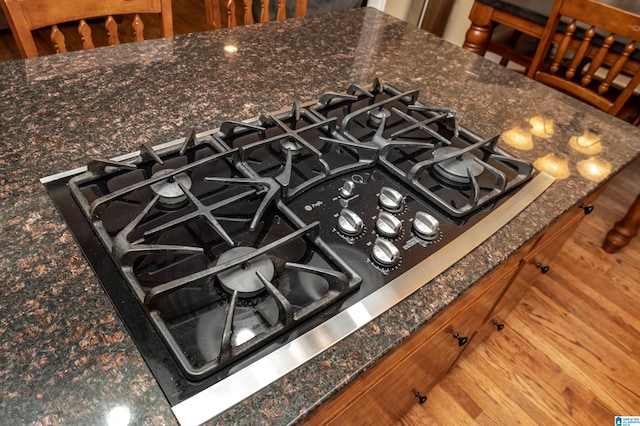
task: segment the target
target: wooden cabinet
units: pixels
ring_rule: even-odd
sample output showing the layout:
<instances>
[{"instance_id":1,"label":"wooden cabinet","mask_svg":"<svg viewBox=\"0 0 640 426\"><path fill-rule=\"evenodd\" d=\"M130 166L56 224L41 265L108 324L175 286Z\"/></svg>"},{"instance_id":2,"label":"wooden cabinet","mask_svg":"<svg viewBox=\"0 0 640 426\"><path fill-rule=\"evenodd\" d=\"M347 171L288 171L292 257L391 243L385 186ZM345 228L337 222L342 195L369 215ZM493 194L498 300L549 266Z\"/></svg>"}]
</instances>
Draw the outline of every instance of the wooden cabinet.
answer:
<instances>
[{"instance_id":1,"label":"wooden cabinet","mask_svg":"<svg viewBox=\"0 0 640 426\"><path fill-rule=\"evenodd\" d=\"M485 285L475 285L462 295L426 325L413 334L401 345L381 360L371 369L355 380L344 390L313 413L307 420L307 424L386 424L393 423L411 409L414 404L418 403L416 392L423 396L446 374L460 356L474 340L476 332L492 309L508 283L506 280L493 280ZM495 272L503 276L512 276L519 263L511 260L501 265Z\"/></svg>"},{"instance_id":2,"label":"wooden cabinet","mask_svg":"<svg viewBox=\"0 0 640 426\"><path fill-rule=\"evenodd\" d=\"M553 269L553 260L566 242L570 238L586 215L591 212L590 204L601 192L603 188L573 207L555 222L539 237L533 242L528 250L521 251L521 258L519 266L505 292L499 299L491 313L486 319L478 333L479 341L494 331L498 331L508 324L507 315L513 310L539 277Z\"/></svg>"},{"instance_id":3,"label":"wooden cabinet","mask_svg":"<svg viewBox=\"0 0 640 426\"><path fill-rule=\"evenodd\" d=\"M504 326L507 317L541 274L552 266L552 260L589 211L588 204L599 195L600 191L577 204L539 235L468 290L399 346L384 357L372 368L361 375L335 396L309 416L305 424L394 424L419 401L416 393L426 397L430 389L446 374L459 358L489 334Z\"/></svg>"}]
</instances>

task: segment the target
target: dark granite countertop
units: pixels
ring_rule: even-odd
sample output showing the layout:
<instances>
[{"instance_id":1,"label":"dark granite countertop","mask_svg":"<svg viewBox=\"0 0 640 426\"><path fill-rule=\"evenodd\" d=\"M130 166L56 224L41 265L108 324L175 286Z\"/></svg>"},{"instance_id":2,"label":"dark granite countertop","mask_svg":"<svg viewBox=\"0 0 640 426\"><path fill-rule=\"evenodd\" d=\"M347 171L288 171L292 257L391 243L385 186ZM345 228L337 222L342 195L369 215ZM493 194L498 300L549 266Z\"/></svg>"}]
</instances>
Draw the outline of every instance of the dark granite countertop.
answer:
<instances>
[{"instance_id":1,"label":"dark granite countertop","mask_svg":"<svg viewBox=\"0 0 640 426\"><path fill-rule=\"evenodd\" d=\"M375 10L363 9L302 19L188 35L121 46L0 64L1 223L0 282L1 289L0 344L0 411L6 424L105 424L109 415L129 409L132 424L175 424L169 405L38 178L82 166L95 156L111 157L136 150L142 142L156 144L182 137L191 126L200 131L215 128L225 119L243 119L291 105L296 100L313 100L327 90L345 90L350 83L370 84L376 76L404 90L420 89L422 103L455 108L462 124L482 135L493 136L517 125L527 127L529 118L540 116L552 119L555 131L550 139L534 137L532 150L518 150L500 142L499 146L531 162L552 153L566 160L569 176L554 183L550 189L509 224L458 263L386 313L308 363L220 416L220 423L290 423L339 388L435 314L581 198L598 188L604 178L630 163L640 152L640 130ZM587 178L583 162L592 156L571 149L568 140L590 128L601 134L603 150L596 157L609 171L599 178ZM236 44L238 53L224 53L224 45Z\"/></svg>"}]
</instances>

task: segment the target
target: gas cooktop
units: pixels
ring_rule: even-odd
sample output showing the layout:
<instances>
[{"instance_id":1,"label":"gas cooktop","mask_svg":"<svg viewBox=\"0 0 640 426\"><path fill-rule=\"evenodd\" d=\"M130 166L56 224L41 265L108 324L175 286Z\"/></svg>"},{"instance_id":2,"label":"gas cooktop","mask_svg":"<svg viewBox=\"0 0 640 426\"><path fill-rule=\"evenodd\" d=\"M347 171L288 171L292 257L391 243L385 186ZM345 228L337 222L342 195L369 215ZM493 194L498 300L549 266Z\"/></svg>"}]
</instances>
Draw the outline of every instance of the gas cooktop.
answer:
<instances>
[{"instance_id":1,"label":"gas cooktop","mask_svg":"<svg viewBox=\"0 0 640 426\"><path fill-rule=\"evenodd\" d=\"M313 357L379 315L438 275L507 223L550 185L553 179L497 147L499 136L484 138L459 125L454 110L432 107L419 101L419 91L402 91L377 81L369 89L352 84L345 93L325 93L316 101L246 121L226 121L217 129L200 133L192 130L182 139L159 145L143 144L137 152L113 159L93 159L84 169L42 179L170 403L181 424L205 422Z\"/></svg>"}]
</instances>

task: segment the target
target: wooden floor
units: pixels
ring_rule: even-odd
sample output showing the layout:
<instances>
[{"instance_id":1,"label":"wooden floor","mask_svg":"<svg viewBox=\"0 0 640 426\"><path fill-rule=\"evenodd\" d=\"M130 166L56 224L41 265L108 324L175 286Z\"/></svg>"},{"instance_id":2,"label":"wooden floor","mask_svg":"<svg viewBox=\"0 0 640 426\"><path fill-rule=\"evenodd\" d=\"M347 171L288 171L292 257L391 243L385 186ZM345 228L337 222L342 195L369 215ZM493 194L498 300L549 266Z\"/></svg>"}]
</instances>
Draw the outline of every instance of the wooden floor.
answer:
<instances>
[{"instance_id":1,"label":"wooden floor","mask_svg":"<svg viewBox=\"0 0 640 426\"><path fill-rule=\"evenodd\" d=\"M619 220L640 190L640 158L615 179L596 203L593 213L583 221L575 234L565 245L551 269L533 288L506 320L504 330L494 333L474 351L456 365L442 382L428 394L428 400L422 405L418 405L399 423L405 425L496 425L519 424L564 425L613 425L615 415L640 415L640 235L630 245L612 256L599 248L612 222Z\"/></svg>"}]
</instances>

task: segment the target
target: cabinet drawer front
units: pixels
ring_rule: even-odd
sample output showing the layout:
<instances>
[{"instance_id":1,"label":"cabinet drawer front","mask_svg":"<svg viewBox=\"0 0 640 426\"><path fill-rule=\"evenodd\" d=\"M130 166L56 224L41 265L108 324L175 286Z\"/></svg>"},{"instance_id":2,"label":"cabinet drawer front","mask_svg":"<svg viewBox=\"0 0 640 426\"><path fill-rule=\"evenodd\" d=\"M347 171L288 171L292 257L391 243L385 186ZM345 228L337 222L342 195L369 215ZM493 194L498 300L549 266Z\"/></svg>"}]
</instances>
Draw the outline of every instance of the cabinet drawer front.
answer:
<instances>
[{"instance_id":1,"label":"cabinet drawer front","mask_svg":"<svg viewBox=\"0 0 640 426\"><path fill-rule=\"evenodd\" d=\"M600 190L575 206L555 223L538 239L533 248L526 252L514 277L504 294L483 326L481 334L485 336L497 326L494 322L502 324L508 315L518 304L538 278L544 273L548 273L552 268L553 260L586 216L585 209L599 194Z\"/></svg>"},{"instance_id":2,"label":"cabinet drawer front","mask_svg":"<svg viewBox=\"0 0 640 426\"><path fill-rule=\"evenodd\" d=\"M477 330L490 312L504 290L504 286L496 283L482 280L463 295L404 344L385 358L359 381L348 389L345 394L339 395L344 400L339 414L329 421L326 416L314 416L314 418L324 417L323 424L351 424L352 420L358 424L380 424L397 421L418 403L417 392L421 395L428 395L428 391L447 373L461 355L472 343ZM422 340L415 337L421 335L426 337Z\"/></svg>"},{"instance_id":3,"label":"cabinet drawer front","mask_svg":"<svg viewBox=\"0 0 640 426\"><path fill-rule=\"evenodd\" d=\"M552 244L559 244L559 248L555 252L556 254L580 223L592 210L591 204L601 193L606 188L606 184L595 192L581 201L577 203L547 228L537 240L533 247L524 254L524 259L529 259L535 256L539 251L544 250L547 245Z\"/></svg>"}]
</instances>

